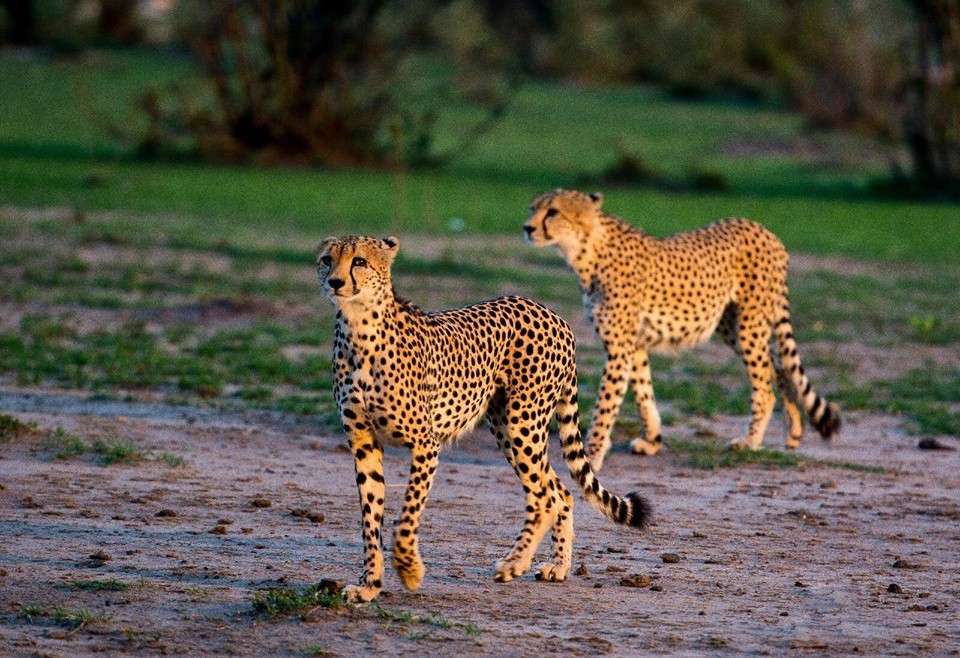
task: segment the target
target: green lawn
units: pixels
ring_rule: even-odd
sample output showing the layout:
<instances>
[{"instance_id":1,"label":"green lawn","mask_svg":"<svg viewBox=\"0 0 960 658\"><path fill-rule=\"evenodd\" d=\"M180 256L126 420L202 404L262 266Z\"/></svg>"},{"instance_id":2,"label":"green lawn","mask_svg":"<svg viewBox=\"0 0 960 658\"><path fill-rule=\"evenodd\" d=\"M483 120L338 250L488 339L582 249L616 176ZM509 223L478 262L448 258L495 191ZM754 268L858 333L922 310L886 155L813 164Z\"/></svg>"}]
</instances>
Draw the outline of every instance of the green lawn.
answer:
<instances>
[{"instance_id":1,"label":"green lawn","mask_svg":"<svg viewBox=\"0 0 960 658\"><path fill-rule=\"evenodd\" d=\"M940 264L954 263L960 246L960 206L886 201L869 197L868 181L883 169L871 159L844 164L845 154L863 146L847 135L821 135L802 138L817 145L819 156L811 158L791 147L803 136L799 118L770 108L722 102L679 102L648 88L585 89L549 84L529 84L517 96L505 120L473 150L443 170L397 174L367 171L327 171L289 168L259 169L134 160L129 147L111 140L98 125L111 120L136 128L140 120L130 105L143 86L177 78L189 70L188 62L175 56L143 52L110 51L68 61L24 60L6 54L0 61L0 206L68 206L86 211L122 210L116 230L157 229L174 238L244 241L258 239L268 221L271 235L323 235L339 232L447 233L451 217L461 218L467 232L518 234L529 200L537 192L557 186L576 186L611 163L620 143L674 177L693 167L722 173L733 189L726 193L674 193L642 188L605 188L608 209L659 235L731 215L748 216L769 225L792 250ZM177 222L141 220L144 215L182 218ZM445 122L454 124L464 111L453 109Z\"/></svg>"}]
</instances>

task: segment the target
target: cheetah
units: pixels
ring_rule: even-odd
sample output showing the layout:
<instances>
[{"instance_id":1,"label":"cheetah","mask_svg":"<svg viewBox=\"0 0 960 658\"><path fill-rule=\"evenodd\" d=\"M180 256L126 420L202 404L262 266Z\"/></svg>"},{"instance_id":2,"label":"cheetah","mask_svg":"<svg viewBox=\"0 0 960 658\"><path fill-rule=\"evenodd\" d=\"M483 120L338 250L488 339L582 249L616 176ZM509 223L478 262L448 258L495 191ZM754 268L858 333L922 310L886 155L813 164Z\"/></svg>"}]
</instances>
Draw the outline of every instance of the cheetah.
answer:
<instances>
[{"instance_id":1,"label":"cheetah","mask_svg":"<svg viewBox=\"0 0 960 658\"><path fill-rule=\"evenodd\" d=\"M393 563L406 589L417 590L425 573L416 535L437 467L441 449L471 429L485 416L499 447L521 481L526 498L526 520L510 552L495 565L495 581L508 582L526 572L547 529L552 530L553 560L538 566L538 580L565 581L572 563L573 499L549 463L547 448L549 418L556 415L565 463L589 503L616 523L642 528L650 516L650 504L636 492L622 498L612 494L599 483L586 459L579 429L574 335L564 320L540 304L520 297L503 297L455 310L427 313L395 295L390 268L399 248L398 239L351 236L323 240L317 252L318 282L337 311L333 350L334 394L353 457L362 514L364 567L358 584L345 590L350 601L371 601L381 592L384 567L381 531L385 494L382 460L384 444L403 445L411 451L410 475L400 516L394 528Z\"/></svg>"},{"instance_id":2,"label":"cheetah","mask_svg":"<svg viewBox=\"0 0 960 658\"><path fill-rule=\"evenodd\" d=\"M628 386L632 384L645 434L629 443L633 453L655 455L662 447L660 418L655 403L648 353L674 352L702 344L716 332L745 363L751 386L751 419L746 435L729 443L732 448L759 449L775 404L772 382L776 376L789 426L786 447L798 448L803 431L802 407L823 439L831 438L840 428L839 407L816 394L801 365L790 319L787 284L788 252L776 236L762 226L746 219L726 219L702 228L660 240L601 210L603 195L558 189L534 198L524 228L526 239L537 246L556 245L579 280L586 312L605 348L607 358L587 443L587 455L595 472L600 469L611 444L610 435ZM771 334L775 335L777 350L772 349Z\"/></svg>"}]
</instances>

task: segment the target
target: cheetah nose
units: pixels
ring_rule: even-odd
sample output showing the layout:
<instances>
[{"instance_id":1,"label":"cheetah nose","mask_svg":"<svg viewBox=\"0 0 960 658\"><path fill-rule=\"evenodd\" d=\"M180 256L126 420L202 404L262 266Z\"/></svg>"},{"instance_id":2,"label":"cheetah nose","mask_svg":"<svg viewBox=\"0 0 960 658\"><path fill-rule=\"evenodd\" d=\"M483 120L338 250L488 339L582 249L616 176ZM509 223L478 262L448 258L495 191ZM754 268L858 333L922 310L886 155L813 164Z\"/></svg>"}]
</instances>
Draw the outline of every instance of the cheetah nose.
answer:
<instances>
[{"instance_id":1,"label":"cheetah nose","mask_svg":"<svg viewBox=\"0 0 960 658\"><path fill-rule=\"evenodd\" d=\"M535 229L536 228L530 225L525 225L524 224L523 229L526 233L528 237L532 235Z\"/></svg>"},{"instance_id":2,"label":"cheetah nose","mask_svg":"<svg viewBox=\"0 0 960 658\"><path fill-rule=\"evenodd\" d=\"M338 278L328 278L328 283L334 291L338 290L345 285L345 281Z\"/></svg>"}]
</instances>

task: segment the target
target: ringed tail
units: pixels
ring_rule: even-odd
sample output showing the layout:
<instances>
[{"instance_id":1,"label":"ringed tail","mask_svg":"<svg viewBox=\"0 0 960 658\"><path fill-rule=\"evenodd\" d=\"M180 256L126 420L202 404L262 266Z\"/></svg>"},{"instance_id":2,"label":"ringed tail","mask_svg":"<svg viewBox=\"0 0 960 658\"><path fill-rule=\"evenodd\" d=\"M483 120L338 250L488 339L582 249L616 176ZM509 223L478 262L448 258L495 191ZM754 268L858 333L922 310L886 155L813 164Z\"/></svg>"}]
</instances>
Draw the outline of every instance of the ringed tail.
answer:
<instances>
[{"instance_id":1,"label":"ringed tail","mask_svg":"<svg viewBox=\"0 0 960 658\"><path fill-rule=\"evenodd\" d=\"M638 493L632 492L623 497L613 494L602 486L586 458L579 425L577 376L574 372L557 405L556 411L563 454L570 473L574 480L578 482L585 498L592 506L608 518L618 524L639 528L645 527L651 518L652 510L649 502Z\"/></svg>"},{"instance_id":2,"label":"ringed tail","mask_svg":"<svg viewBox=\"0 0 960 658\"><path fill-rule=\"evenodd\" d=\"M805 372L799 357L791 323L789 305L784 296L778 308L778 315L774 328L782 368L796 392L798 401L810 419L813 426L824 439L832 438L841 428L841 418L838 406L822 397L814 390Z\"/></svg>"}]
</instances>

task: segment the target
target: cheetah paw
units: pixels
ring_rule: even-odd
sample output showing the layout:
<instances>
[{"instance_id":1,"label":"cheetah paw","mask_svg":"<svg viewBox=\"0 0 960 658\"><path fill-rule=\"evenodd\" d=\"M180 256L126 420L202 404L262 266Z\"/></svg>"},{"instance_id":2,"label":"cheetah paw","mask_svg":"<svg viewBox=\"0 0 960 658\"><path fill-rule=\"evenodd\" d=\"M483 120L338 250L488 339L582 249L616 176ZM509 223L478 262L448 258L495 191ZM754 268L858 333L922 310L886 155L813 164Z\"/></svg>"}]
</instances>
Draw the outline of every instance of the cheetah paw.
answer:
<instances>
[{"instance_id":1,"label":"cheetah paw","mask_svg":"<svg viewBox=\"0 0 960 658\"><path fill-rule=\"evenodd\" d=\"M633 440L629 444L631 451L635 454L639 454L649 456L654 456L659 452L663 444L659 441L654 443L641 438L637 438Z\"/></svg>"},{"instance_id":2,"label":"cheetah paw","mask_svg":"<svg viewBox=\"0 0 960 658\"><path fill-rule=\"evenodd\" d=\"M425 568L422 561L418 560L409 565L402 565L395 562L394 565L405 588L411 591L417 590L420 586L425 573Z\"/></svg>"},{"instance_id":3,"label":"cheetah paw","mask_svg":"<svg viewBox=\"0 0 960 658\"><path fill-rule=\"evenodd\" d=\"M347 602L356 603L362 603L371 601L379 595L380 588L369 585L348 585L343 590L343 596Z\"/></svg>"},{"instance_id":4,"label":"cheetah paw","mask_svg":"<svg viewBox=\"0 0 960 658\"><path fill-rule=\"evenodd\" d=\"M509 582L515 578L524 574L529 567L529 564L523 564L516 560L511 560L505 559L496 563L494 579L497 582Z\"/></svg>"},{"instance_id":5,"label":"cheetah paw","mask_svg":"<svg viewBox=\"0 0 960 658\"><path fill-rule=\"evenodd\" d=\"M801 442L799 437L788 437L785 442L785 447L792 450L797 448L800 446Z\"/></svg>"},{"instance_id":6,"label":"cheetah paw","mask_svg":"<svg viewBox=\"0 0 960 658\"><path fill-rule=\"evenodd\" d=\"M536 580L547 582L562 582L566 580L569 570L569 564L548 562L539 565L536 575Z\"/></svg>"},{"instance_id":7,"label":"cheetah paw","mask_svg":"<svg viewBox=\"0 0 960 658\"><path fill-rule=\"evenodd\" d=\"M744 438L745 439L737 439L732 441L728 444L728 448L732 450L756 450L760 448L760 446L751 444L748 440Z\"/></svg>"}]
</instances>

